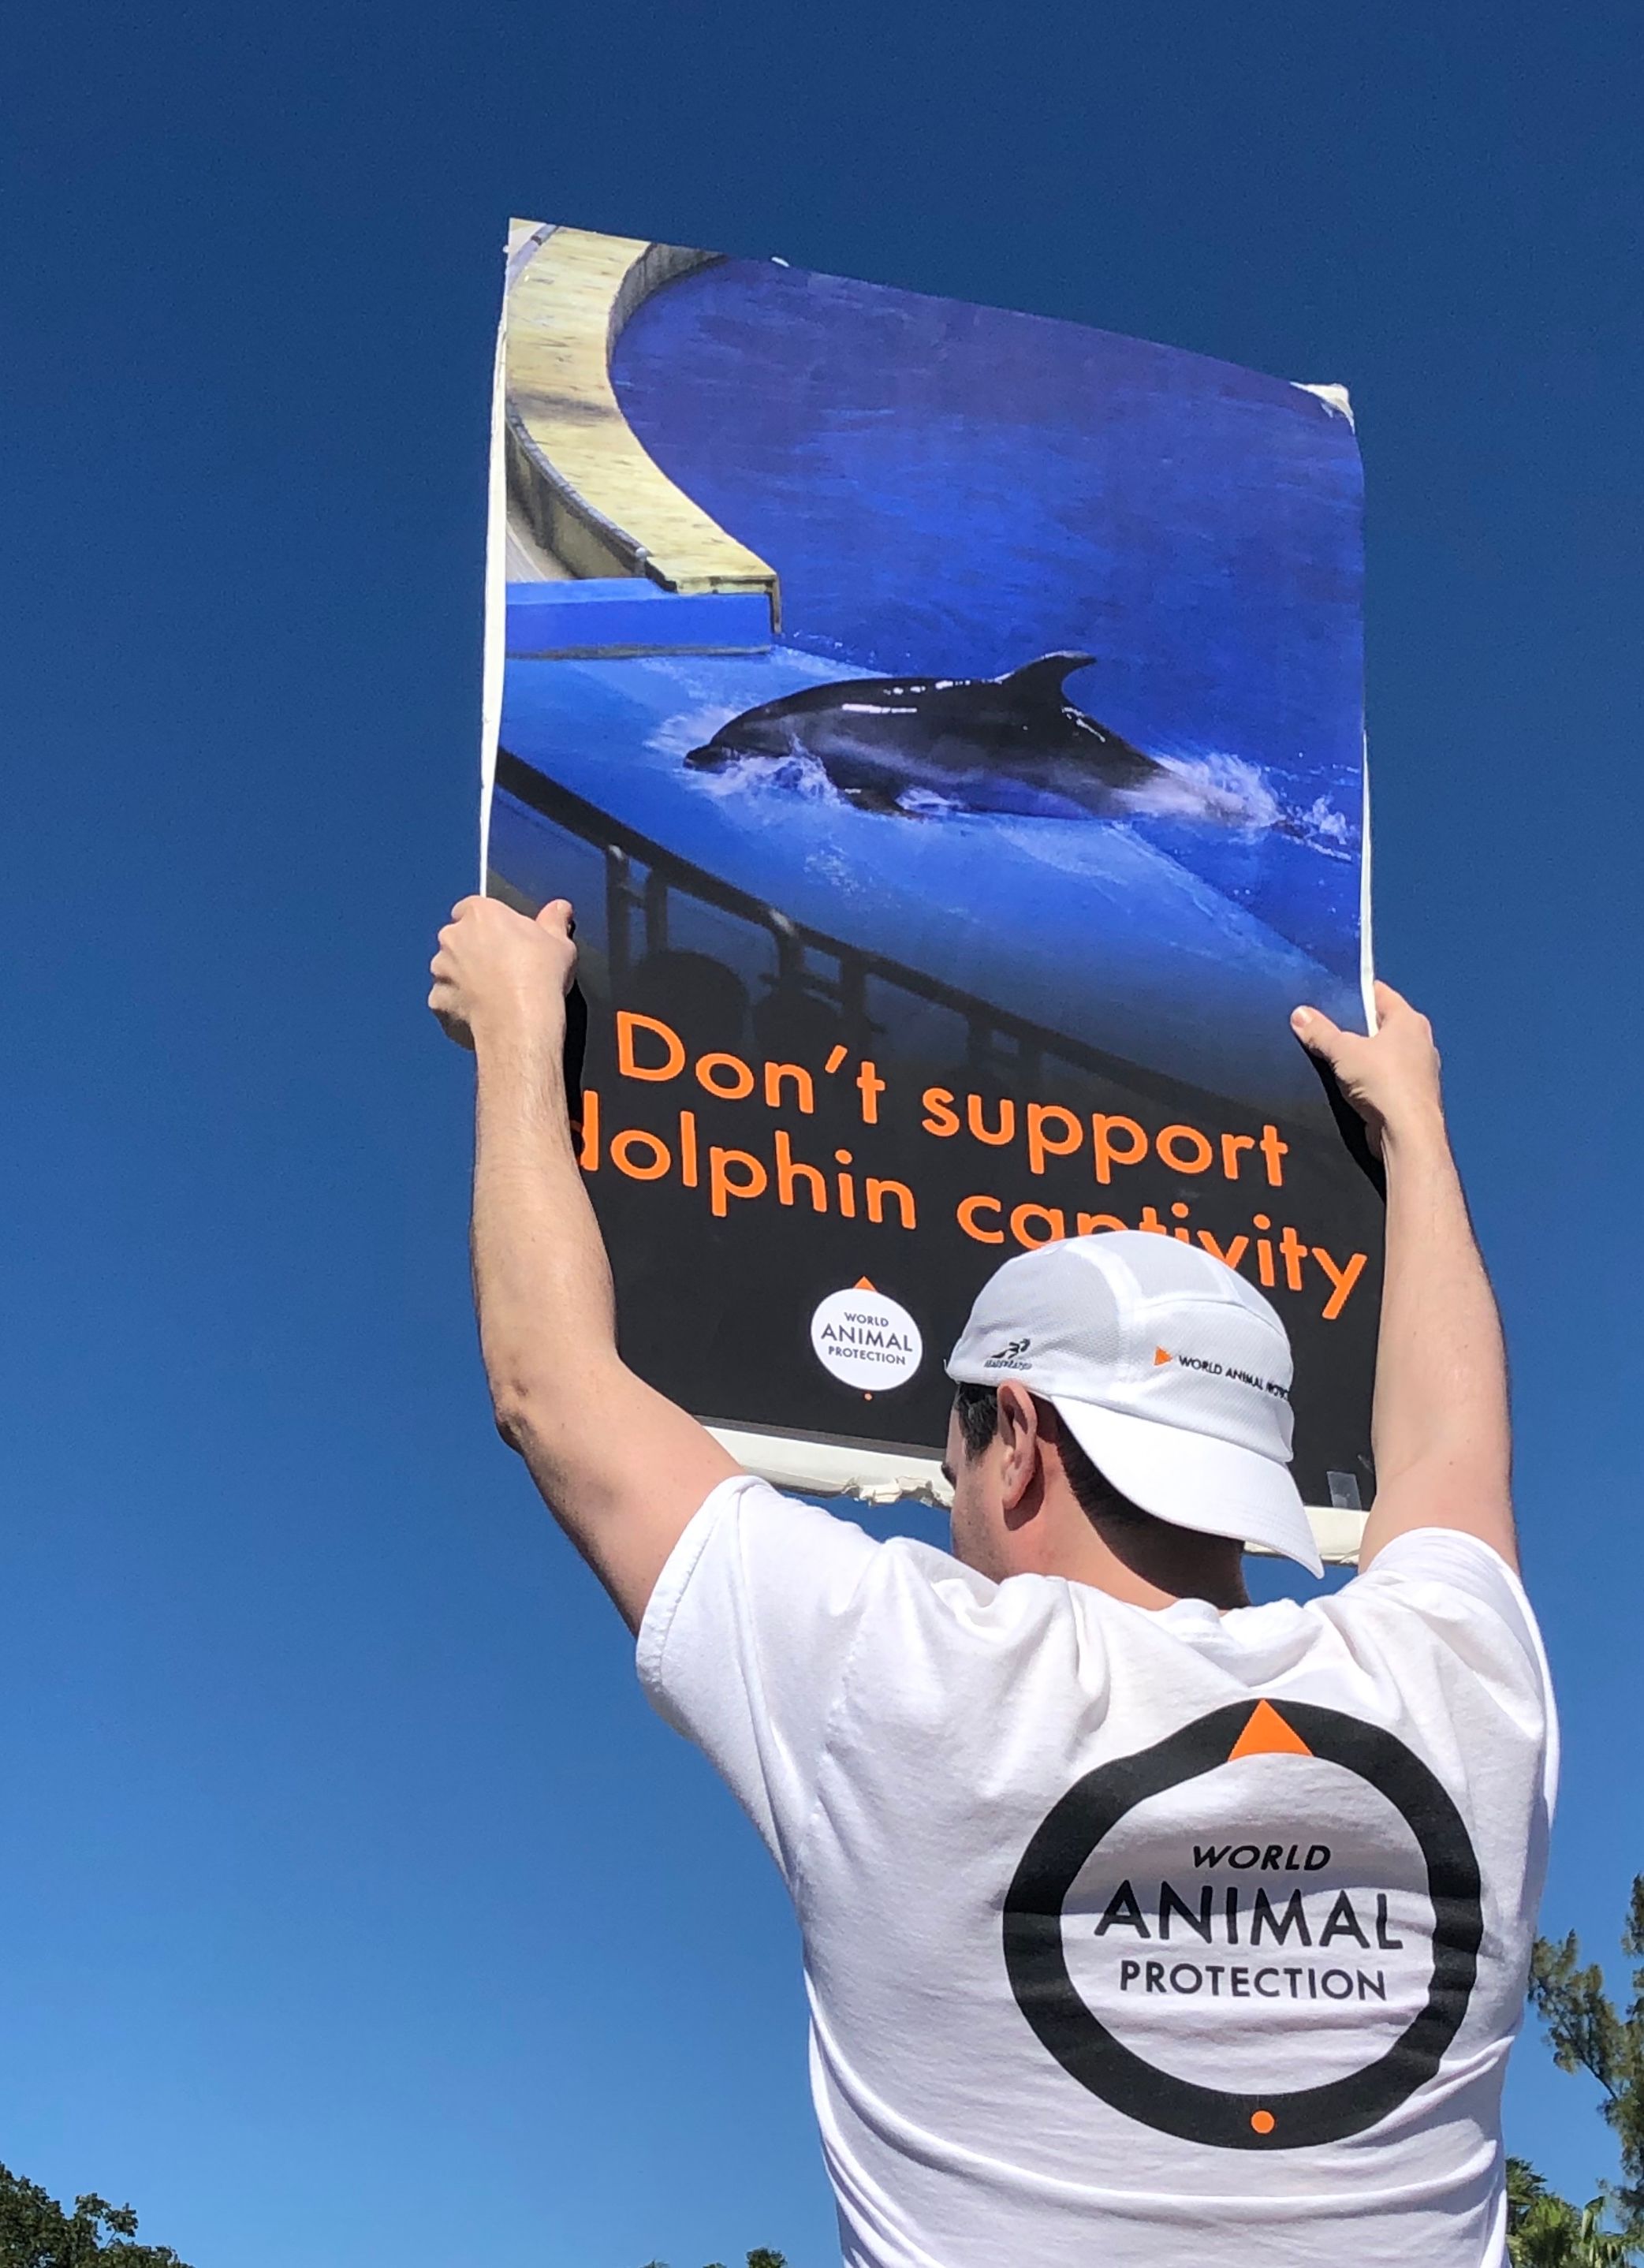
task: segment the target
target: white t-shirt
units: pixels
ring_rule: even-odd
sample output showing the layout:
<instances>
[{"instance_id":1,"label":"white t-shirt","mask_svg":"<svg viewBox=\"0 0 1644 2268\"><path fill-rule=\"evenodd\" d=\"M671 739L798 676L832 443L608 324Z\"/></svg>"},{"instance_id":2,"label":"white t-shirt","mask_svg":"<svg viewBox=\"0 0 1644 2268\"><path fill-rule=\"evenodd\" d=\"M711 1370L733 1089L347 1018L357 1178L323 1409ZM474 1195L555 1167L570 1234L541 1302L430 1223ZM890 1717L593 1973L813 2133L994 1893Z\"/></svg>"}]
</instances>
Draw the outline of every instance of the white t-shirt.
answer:
<instances>
[{"instance_id":1,"label":"white t-shirt","mask_svg":"<svg viewBox=\"0 0 1644 2268\"><path fill-rule=\"evenodd\" d=\"M1405 1535L1339 1594L1219 1614L1200 1601L1149 1612L1077 1583L1024 1574L997 1585L915 1541L875 1542L852 1525L741 1477L713 1491L672 1553L640 1630L638 1667L652 1702L717 1765L767 1842L794 1897L804 1936L815 2103L850 2268L1490 2268L1505 2258L1499 2095L1522 2007L1552 1800L1555 1730L1545 1661L1523 1591L1497 1554L1453 1530Z\"/></svg>"}]
</instances>

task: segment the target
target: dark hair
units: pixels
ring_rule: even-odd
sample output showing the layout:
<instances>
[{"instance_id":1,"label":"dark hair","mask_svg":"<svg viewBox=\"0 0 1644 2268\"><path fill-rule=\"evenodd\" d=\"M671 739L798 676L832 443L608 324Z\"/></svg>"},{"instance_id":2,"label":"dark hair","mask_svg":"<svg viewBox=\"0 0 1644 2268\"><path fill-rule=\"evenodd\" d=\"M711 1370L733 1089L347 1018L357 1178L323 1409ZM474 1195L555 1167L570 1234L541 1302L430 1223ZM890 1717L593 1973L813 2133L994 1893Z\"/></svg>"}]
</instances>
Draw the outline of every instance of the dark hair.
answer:
<instances>
[{"instance_id":1,"label":"dark hair","mask_svg":"<svg viewBox=\"0 0 1644 2268\"><path fill-rule=\"evenodd\" d=\"M972 1460L985 1452L996 1435L998 1424L997 1389L992 1387L960 1381L956 1388L954 1408L960 1426L966 1458Z\"/></svg>"},{"instance_id":2,"label":"dark hair","mask_svg":"<svg viewBox=\"0 0 1644 2268\"><path fill-rule=\"evenodd\" d=\"M1060 1424L1059 1441L1063 1468L1076 1500L1090 1519L1124 1519L1139 1522L1152 1522L1155 1517L1134 1505L1109 1483L1064 1424ZM957 1386L954 1409L959 1423L966 1458L971 1461L984 1453L994 1439L998 1429L997 1388L963 1381Z\"/></svg>"}]
</instances>

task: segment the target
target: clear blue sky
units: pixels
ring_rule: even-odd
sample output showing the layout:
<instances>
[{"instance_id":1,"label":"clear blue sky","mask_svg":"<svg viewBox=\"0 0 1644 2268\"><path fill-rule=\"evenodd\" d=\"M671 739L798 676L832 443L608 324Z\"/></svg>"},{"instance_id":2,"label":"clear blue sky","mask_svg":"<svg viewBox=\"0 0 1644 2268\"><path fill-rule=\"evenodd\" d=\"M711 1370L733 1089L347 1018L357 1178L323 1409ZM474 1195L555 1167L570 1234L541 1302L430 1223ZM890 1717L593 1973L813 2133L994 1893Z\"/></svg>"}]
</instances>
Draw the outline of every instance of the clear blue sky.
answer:
<instances>
[{"instance_id":1,"label":"clear blue sky","mask_svg":"<svg viewBox=\"0 0 1644 2268\"><path fill-rule=\"evenodd\" d=\"M502 229L510 210L817 266L1090 321L1354 391L1369 482L1369 696L1382 966L1439 1024L1458 1137L1515 1352L1528 1565L1562 1688L1569 1762L1545 1920L1609 1954L1644 1837L1640 1703L1640 526L1637 16L1627 5L1158 6L848 0L831 7L109 6L70 0L13 22L8 61L6 515L23 541L8 578L7 1074L0 1685L0 2157L53 2187L123 2196L198 2268L694 2267L769 2242L804 2268L837 2257L806 2098L796 1946L773 1871L706 1769L643 1706L620 1628L489 1432L466 1305L466 1070L423 1014L430 931L473 875L484 427ZM1582 2197L1610 2161L1589 2093L1529 2041L1509 2086L1509 2139Z\"/></svg>"}]
</instances>

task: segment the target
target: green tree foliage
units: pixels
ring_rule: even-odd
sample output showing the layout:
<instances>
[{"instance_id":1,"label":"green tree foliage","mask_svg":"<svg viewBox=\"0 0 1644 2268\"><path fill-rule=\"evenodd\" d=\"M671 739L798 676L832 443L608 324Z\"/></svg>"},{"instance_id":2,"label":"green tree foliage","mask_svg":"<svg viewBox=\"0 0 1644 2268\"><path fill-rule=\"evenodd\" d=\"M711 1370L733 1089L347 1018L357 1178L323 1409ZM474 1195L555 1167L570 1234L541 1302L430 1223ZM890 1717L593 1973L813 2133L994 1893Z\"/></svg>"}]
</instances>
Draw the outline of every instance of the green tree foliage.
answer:
<instances>
[{"instance_id":1,"label":"green tree foliage","mask_svg":"<svg viewBox=\"0 0 1644 2268\"><path fill-rule=\"evenodd\" d=\"M745 2254L746 2268L787 2268L786 2257L779 2251L765 2248L757 2248ZM645 2264L645 2268L667 2268L667 2264L657 2260ZM723 2268L723 2264L708 2263L708 2268ZM9 2268L9 2264L0 2260L0 2268Z\"/></svg>"},{"instance_id":2,"label":"green tree foliage","mask_svg":"<svg viewBox=\"0 0 1644 2268\"><path fill-rule=\"evenodd\" d=\"M1604 2093L1602 2113L1617 2137L1622 2180L1606 2191L1618 2215L1628 2248L1644 2247L1644 1874L1634 1878L1620 1948L1632 1967L1632 1999L1619 2013L1606 1991L1599 1964L1583 1965L1576 1935L1573 1931L1560 1944L1538 1938L1533 1950L1529 1994L1542 2021L1559 2067L1567 2072L1585 2071L1596 2080Z\"/></svg>"},{"instance_id":3,"label":"green tree foliage","mask_svg":"<svg viewBox=\"0 0 1644 2268\"><path fill-rule=\"evenodd\" d=\"M1513 2268L1626 2268L1633 2251L1624 2236L1603 2229L1604 2198L1579 2208L1549 2191L1544 2180L1523 2159L1508 2159L1508 2250Z\"/></svg>"},{"instance_id":4,"label":"green tree foliage","mask_svg":"<svg viewBox=\"0 0 1644 2268\"><path fill-rule=\"evenodd\" d=\"M72 2216L43 2189L0 2166L0 2268L86 2268L90 2263L114 2264L116 2268L187 2268L172 2249L136 2242L138 2218L129 2206L115 2206L92 2193L77 2197Z\"/></svg>"}]
</instances>

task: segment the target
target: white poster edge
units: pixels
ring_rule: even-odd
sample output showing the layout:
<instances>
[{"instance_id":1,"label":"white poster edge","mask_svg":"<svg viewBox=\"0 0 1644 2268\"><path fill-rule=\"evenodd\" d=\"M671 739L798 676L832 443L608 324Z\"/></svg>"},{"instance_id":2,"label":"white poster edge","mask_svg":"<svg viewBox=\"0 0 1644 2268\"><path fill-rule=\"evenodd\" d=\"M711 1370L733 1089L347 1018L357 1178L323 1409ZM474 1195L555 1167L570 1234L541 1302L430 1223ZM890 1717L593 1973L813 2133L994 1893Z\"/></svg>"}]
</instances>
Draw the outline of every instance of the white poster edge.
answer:
<instances>
[{"instance_id":1,"label":"white poster edge","mask_svg":"<svg viewBox=\"0 0 1644 2268\"><path fill-rule=\"evenodd\" d=\"M922 1458L896 1450L877 1450L711 1425L707 1430L745 1469L782 1490L883 1506L910 1498L945 1510L952 1493L935 1457ZM1358 1560L1367 1514L1343 1507L1309 1506L1305 1508L1322 1559L1328 1565L1353 1565ZM1276 1556L1260 1547L1251 1547L1258 1556Z\"/></svg>"},{"instance_id":2,"label":"white poster edge","mask_svg":"<svg viewBox=\"0 0 1644 2268\"><path fill-rule=\"evenodd\" d=\"M507 504L503 431L509 252L505 245L491 390L484 571L481 734L481 814L479 893L485 894L488 872L488 846L506 659L506 579Z\"/></svg>"}]
</instances>

